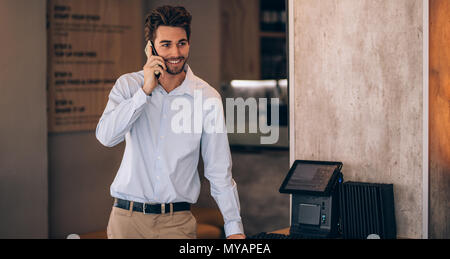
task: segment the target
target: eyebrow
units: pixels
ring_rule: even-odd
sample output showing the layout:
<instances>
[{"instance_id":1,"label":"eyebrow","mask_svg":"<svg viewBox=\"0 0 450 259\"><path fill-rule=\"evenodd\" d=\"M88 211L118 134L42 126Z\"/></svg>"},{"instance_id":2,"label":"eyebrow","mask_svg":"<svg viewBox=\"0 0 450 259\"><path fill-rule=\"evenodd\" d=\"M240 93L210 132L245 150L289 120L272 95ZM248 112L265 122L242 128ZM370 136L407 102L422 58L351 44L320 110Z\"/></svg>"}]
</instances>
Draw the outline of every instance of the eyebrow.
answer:
<instances>
[{"instance_id":1,"label":"eyebrow","mask_svg":"<svg viewBox=\"0 0 450 259\"><path fill-rule=\"evenodd\" d=\"M159 42L159 44L170 43L172 43L172 41L168 40L163 40ZM188 40L186 39L182 39L178 41L178 43L183 42Z\"/></svg>"}]
</instances>

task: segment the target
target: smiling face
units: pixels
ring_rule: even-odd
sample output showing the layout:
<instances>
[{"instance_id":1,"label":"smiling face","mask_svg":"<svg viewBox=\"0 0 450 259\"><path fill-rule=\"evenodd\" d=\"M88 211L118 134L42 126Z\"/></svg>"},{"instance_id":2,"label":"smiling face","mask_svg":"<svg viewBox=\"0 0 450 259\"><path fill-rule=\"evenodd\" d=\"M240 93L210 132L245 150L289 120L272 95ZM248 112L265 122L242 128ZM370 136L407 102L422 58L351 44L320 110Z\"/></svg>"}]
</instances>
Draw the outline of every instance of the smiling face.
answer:
<instances>
[{"instance_id":1,"label":"smiling face","mask_svg":"<svg viewBox=\"0 0 450 259\"><path fill-rule=\"evenodd\" d=\"M167 72L172 75L180 74L183 70L184 66L188 59L189 55L189 51L190 47L186 32L183 28L178 27L166 26L159 26L155 34L155 40L154 44L157 52L164 60L167 68Z\"/></svg>"}]
</instances>

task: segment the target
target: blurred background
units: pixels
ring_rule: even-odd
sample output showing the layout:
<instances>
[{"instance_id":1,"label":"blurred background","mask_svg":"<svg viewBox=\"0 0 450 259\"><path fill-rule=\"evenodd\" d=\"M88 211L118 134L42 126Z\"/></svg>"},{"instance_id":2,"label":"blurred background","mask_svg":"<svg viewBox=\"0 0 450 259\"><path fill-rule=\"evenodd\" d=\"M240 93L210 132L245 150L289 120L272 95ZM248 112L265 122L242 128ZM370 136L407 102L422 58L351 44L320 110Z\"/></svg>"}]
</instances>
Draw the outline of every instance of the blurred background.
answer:
<instances>
[{"instance_id":1,"label":"blurred background","mask_svg":"<svg viewBox=\"0 0 450 259\"><path fill-rule=\"evenodd\" d=\"M14 207L13 211L4 215L2 222L12 222L22 218L25 223L14 227L0 223L2 237L46 237L55 238L65 238L71 233L84 234L105 230L113 201L108 191L120 165L125 146L124 142L113 148L104 148L95 138L95 127L107 101L107 96L115 81L120 75L141 70L145 61L143 26L147 12L161 5L183 5L193 15L190 58L189 63L194 73L219 91L223 98L280 98L280 140L272 145L260 145L260 134L229 134L233 163L233 176L237 182L241 203L241 214L247 235L289 227L289 196L280 194L278 190L289 167L287 92L286 10L285 1L249 0L192 0L178 1L160 0L104 1L78 1L56 0L51 1L2 1L1 11L2 33L8 40L1 43L6 56L1 61L20 60L16 65L2 64L2 75L13 73L2 85L2 106L8 107L9 102L20 102L20 111L2 112L3 123L15 124L15 130L9 132L11 139L2 138L2 152L10 152L9 158L2 155L2 162L7 169L2 176L1 185L2 193L15 193L19 187L23 196L13 200L1 194L2 208ZM202 187L197 207L218 208L210 195L209 182L203 177L203 164L200 159L199 165ZM18 91L34 91L28 99L21 98ZM234 80L244 80L257 88L244 84L230 84ZM31 88L28 84L28 80L43 83ZM32 219L27 219L31 208L35 215ZM34 127L32 136L28 135L30 125ZM266 86L259 80L270 80ZM48 226L34 222L48 222ZM28 172L18 176L20 170ZM19 157L12 153L23 153Z\"/></svg>"}]
</instances>

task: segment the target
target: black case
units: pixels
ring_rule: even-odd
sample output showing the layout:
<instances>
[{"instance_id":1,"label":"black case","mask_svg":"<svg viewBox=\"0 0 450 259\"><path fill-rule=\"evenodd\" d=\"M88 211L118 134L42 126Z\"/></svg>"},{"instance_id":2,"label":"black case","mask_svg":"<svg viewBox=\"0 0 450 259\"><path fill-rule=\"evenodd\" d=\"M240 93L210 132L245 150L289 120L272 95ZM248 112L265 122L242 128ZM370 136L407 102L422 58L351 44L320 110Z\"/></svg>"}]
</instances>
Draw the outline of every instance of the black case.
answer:
<instances>
[{"instance_id":1,"label":"black case","mask_svg":"<svg viewBox=\"0 0 450 259\"><path fill-rule=\"evenodd\" d=\"M346 182L341 187L340 197L341 209L340 211L342 220L343 236L346 239L366 239L371 234L376 234L382 239L397 239L397 234L394 203L394 195L393 184L384 184L355 182Z\"/></svg>"}]
</instances>

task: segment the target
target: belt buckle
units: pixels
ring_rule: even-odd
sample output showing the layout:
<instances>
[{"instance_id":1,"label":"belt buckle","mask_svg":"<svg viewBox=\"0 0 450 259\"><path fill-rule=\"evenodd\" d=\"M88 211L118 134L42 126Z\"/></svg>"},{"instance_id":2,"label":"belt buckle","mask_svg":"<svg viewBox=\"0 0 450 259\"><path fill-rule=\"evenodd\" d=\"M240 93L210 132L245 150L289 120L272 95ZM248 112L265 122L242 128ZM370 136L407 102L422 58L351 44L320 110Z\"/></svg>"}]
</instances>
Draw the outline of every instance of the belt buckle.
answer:
<instances>
[{"instance_id":1,"label":"belt buckle","mask_svg":"<svg viewBox=\"0 0 450 259\"><path fill-rule=\"evenodd\" d=\"M146 215L146 203L143 203L143 214Z\"/></svg>"},{"instance_id":2,"label":"belt buckle","mask_svg":"<svg viewBox=\"0 0 450 259\"><path fill-rule=\"evenodd\" d=\"M165 204L161 204L161 214L165 214Z\"/></svg>"}]
</instances>

